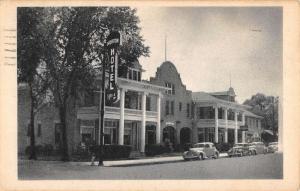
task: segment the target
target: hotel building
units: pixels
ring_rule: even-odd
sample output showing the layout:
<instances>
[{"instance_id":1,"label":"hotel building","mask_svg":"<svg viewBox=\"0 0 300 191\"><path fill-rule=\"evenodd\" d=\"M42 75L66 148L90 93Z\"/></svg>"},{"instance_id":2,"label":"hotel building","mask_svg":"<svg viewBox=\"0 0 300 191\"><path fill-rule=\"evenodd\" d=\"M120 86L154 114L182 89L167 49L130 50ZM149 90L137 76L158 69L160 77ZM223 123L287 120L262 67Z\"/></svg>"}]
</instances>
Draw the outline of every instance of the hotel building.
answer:
<instances>
[{"instance_id":1,"label":"hotel building","mask_svg":"<svg viewBox=\"0 0 300 191\"><path fill-rule=\"evenodd\" d=\"M134 151L145 152L145 144L160 144L166 141L173 143L173 145L206 141L215 142L228 142L233 143L249 141L259 138L261 131L261 118L248 111L248 106L242 105L235 102L235 93L232 87L224 92L204 93L206 92L193 92L186 89L174 64L168 61L164 62L157 69L155 76L151 77L149 81L141 80L144 71L138 61L136 61L117 79L120 99L116 103L105 106L104 144L109 144L130 145ZM99 91L101 83L101 75L96 81L93 91L82 94L69 110L67 118L68 124L67 132L70 151L75 151L80 143L88 140L92 140L99 144L100 131L99 133ZM57 111L53 106L47 105L37 114L35 124L36 144L51 144L56 148L60 148L61 140L60 124ZM25 85L19 85L18 92L18 149L19 153L23 153L25 149L29 144L29 118L30 100L28 96L28 90ZM248 131L241 131L241 126L248 127Z\"/></svg>"}]
</instances>

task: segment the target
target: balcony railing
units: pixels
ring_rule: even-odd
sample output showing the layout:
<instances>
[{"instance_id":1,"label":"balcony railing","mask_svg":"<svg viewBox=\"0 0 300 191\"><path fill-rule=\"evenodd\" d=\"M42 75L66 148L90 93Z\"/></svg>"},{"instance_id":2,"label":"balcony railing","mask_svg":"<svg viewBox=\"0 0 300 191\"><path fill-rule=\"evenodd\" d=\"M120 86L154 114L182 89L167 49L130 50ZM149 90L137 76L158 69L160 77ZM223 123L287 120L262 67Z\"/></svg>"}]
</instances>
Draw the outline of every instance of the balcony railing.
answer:
<instances>
[{"instance_id":1,"label":"balcony railing","mask_svg":"<svg viewBox=\"0 0 300 191\"><path fill-rule=\"evenodd\" d=\"M77 113L78 117L80 118L83 116L97 117L99 112L97 106L93 106L89 107L80 107ZM142 110L131 109L125 108L124 111L124 116L126 120L137 120L142 118ZM113 118L119 118L120 114L120 108L116 107L112 107L106 106L105 109L105 114L107 118L114 116ZM157 112L155 111L146 111L146 120L151 121L155 121L157 117Z\"/></svg>"}]
</instances>

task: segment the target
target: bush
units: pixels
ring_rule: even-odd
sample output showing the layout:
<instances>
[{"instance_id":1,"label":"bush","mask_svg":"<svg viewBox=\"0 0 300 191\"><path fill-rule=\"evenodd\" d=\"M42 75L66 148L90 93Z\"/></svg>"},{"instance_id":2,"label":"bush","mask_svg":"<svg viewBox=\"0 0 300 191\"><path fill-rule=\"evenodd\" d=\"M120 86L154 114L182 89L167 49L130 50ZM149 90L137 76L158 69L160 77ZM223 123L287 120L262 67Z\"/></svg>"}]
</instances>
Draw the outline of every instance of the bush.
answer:
<instances>
[{"instance_id":1,"label":"bush","mask_svg":"<svg viewBox=\"0 0 300 191\"><path fill-rule=\"evenodd\" d=\"M41 154L42 149L42 145L35 145L35 151L37 155ZM30 154L32 151L33 147L31 146L27 146L25 150L25 154L27 155L31 155Z\"/></svg>"},{"instance_id":2,"label":"bush","mask_svg":"<svg viewBox=\"0 0 300 191\"><path fill-rule=\"evenodd\" d=\"M170 152L170 148L166 147L162 145L157 144L154 144L150 145L146 145L145 148L145 152L146 156L153 156L165 153Z\"/></svg>"},{"instance_id":3,"label":"bush","mask_svg":"<svg viewBox=\"0 0 300 191\"><path fill-rule=\"evenodd\" d=\"M125 159L129 158L132 147L127 145L104 145L104 158L105 160L110 159ZM100 152L100 146L91 146L90 149L91 152L95 153L97 158L99 158Z\"/></svg>"},{"instance_id":4,"label":"bush","mask_svg":"<svg viewBox=\"0 0 300 191\"><path fill-rule=\"evenodd\" d=\"M186 143L184 144L179 144L175 145L174 151L177 152L182 152L187 151L192 147L192 143Z\"/></svg>"},{"instance_id":5,"label":"bush","mask_svg":"<svg viewBox=\"0 0 300 191\"><path fill-rule=\"evenodd\" d=\"M215 145L216 149L220 152L227 152L233 145L229 143L215 143Z\"/></svg>"},{"instance_id":6,"label":"bush","mask_svg":"<svg viewBox=\"0 0 300 191\"><path fill-rule=\"evenodd\" d=\"M50 144L47 144L43 145L42 149L42 153L47 156L51 155L52 153L53 155L53 150L54 150L52 145Z\"/></svg>"}]
</instances>

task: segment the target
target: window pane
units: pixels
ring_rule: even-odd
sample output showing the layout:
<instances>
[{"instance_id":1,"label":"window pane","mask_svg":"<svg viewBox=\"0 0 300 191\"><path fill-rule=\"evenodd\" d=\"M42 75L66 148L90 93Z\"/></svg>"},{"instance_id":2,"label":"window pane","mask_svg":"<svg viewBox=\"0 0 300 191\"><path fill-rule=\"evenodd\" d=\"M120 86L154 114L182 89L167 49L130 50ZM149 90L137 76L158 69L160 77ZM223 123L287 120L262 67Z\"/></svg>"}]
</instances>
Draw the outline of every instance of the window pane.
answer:
<instances>
[{"instance_id":1,"label":"window pane","mask_svg":"<svg viewBox=\"0 0 300 191\"><path fill-rule=\"evenodd\" d=\"M171 84L172 90L172 94L175 95L175 85L173 84Z\"/></svg>"},{"instance_id":2,"label":"window pane","mask_svg":"<svg viewBox=\"0 0 300 191\"><path fill-rule=\"evenodd\" d=\"M187 113L187 117L191 116L190 115L190 104L188 102L187 107L187 111L186 109Z\"/></svg>"},{"instance_id":3,"label":"window pane","mask_svg":"<svg viewBox=\"0 0 300 191\"><path fill-rule=\"evenodd\" d=\"M171 115L174 115L174 101L171 101Z\"/></svg>"},{"instance_id":4,"label":"window pane","mask_svg":"<svg viewBox=\"0 0 300 191\"><path fill-rule=\"evenodd\" d=\"M141 72L136 73L138 74L138 81L141 81Z\"/></svg>"},{"instance_id":5,"label":"window pane","mask_svg":"<svg viewBox=\"0 0 300 191\"><path fill-rule=\"evenodd\" d=\"M132 79L132 70L129 70L129 79Z\"/></svg>"},{"instance_id":6,"label":"window pane","mask_svg":"<svg viewBox=\"0 0 300 191\"><path fill-rule=\"evenodd\" d=\"M147 111L151 111L151 101L150 97L146 97L146 109Z\"/></svg>"},{"instance_id":7,"label":"window pane","mask_svg":"<svg viewBox=\"0 0 300 191\"><path fill-rule=\"evenodd\" d=\"M165 114L168 115L169 115L169 101L166 101L165 110Z\"/></svg>"},{"instance_id":8,"label":"window pane","mask_svg":"<svg viewBox=\"0 0 300 191\"><path fill-rule=\"evenodd\" d=\"M133 80L137 80L137 71L133 71Z\"/></svg>"}]
</instances>

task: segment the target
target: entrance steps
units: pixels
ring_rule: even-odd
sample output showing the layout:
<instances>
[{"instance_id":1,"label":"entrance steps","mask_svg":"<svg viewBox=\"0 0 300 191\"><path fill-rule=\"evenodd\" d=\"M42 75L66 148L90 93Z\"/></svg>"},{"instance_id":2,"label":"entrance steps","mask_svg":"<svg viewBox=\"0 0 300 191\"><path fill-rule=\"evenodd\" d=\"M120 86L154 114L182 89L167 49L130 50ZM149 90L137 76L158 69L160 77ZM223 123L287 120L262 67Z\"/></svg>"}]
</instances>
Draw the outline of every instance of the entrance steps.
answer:
<instances>
[{"instance_id":1,"label":"entrance steps","mask_svg":"<svg viewBox=\"0 0 300 191\"><path fill-rule=\"evenodd\" d=\"M130 159L135 159L145 157L145 154L140 152L141 151L131 151L130 155L129 156Z\"/></svg>"}]
</instances>

